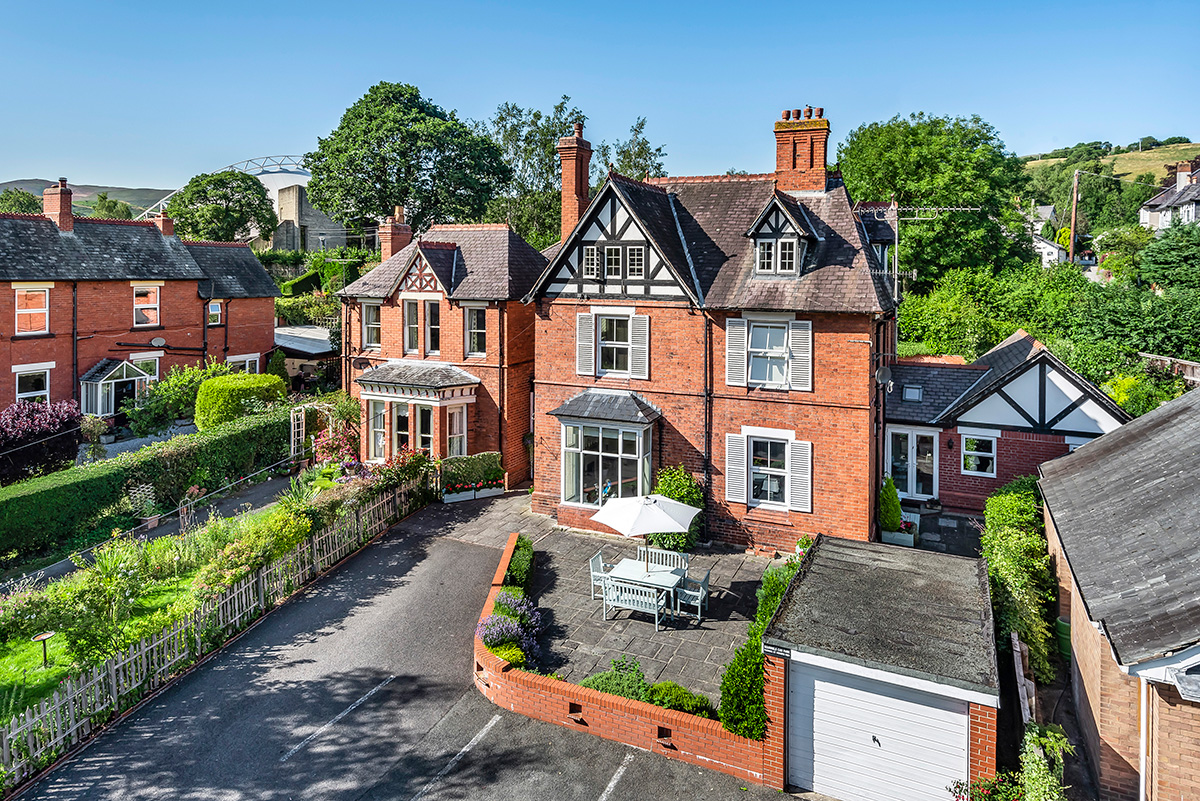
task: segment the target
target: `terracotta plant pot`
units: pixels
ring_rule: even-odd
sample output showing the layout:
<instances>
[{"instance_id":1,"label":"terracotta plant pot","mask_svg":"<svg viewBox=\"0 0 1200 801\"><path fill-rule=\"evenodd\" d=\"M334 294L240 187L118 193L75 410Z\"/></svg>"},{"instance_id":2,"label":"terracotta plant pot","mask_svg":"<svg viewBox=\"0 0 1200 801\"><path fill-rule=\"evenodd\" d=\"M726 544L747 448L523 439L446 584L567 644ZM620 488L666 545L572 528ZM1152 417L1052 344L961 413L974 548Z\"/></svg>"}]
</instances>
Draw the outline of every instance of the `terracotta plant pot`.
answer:
<instances>
[{"instance_id":1,"label":"terracotta plant pot","mask_svg":"<svg viewBox=\"0 0 1200 801\"><path fill-rule=\"evenodd\" d=\"M159 523L161 515L152 515L152 516L140 518L141 523L149 530L156 528Z\"/></svg>"}]
</instances>

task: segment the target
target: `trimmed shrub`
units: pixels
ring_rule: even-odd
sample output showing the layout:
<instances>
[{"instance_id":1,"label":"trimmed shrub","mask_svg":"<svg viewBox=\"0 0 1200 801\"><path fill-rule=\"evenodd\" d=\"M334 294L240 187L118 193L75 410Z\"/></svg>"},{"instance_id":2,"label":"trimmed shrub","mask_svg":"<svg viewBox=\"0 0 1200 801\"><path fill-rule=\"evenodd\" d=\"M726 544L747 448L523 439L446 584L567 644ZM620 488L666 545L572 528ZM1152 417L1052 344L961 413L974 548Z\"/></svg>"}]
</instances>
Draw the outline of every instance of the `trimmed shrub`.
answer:
<instances>
[{"instance_id":1,"label":"trimmed shrub","mask_svg":"<svg viewBox=\"0 0 1200 801\"><path fill-rule=\"evenodd\" d=\"M770 566L764 573L759 587L756 591L757 606L756 615L749 628L749 637L761 637L778 607L789 584L799 568L800 562L793 557L780 564Z\"/></svg>"},{"instance_id":2,"label":"trimmed shrub","mask_svg":"<svg viewBox=\"0 0 1200 801\"><path fill-rule=\"evenodd\" d=\"M96 518L122 498L128 472L124 465L110 460L75 468L13 484L0 490L0 551L6 560L33 553L70 537L77 532L88 528L88 522Z\"/></svg>"},{"instance_id":3,"label":"trimmed shrub","mask_svg":"<svg viewBox=\"0 0 1200 801\"><path fill-rule=\"evenodd\" d=\"M77 405L73 400L50 403L20 400L0 412L0 484L8 484L34 474L67 466L74 461L80 439L79 427L81 416Z\"/></svg>"},{"instance_id":4,"label":"trimmed shrub","mask_svg":"<svg viewBox=\"0 0 1200 801\"><path fill-rule=\"evenodd\" d=\"M528 592L532 580L534 556L533 545L532 541L524 535L519 536L503 582L506 585L513 585L519 587L524 591Z\"/></svg>"},{"instance_id":5,"label":"trimmed shrub","mask_svg":"<svg viewBox=\"0 0 1200 801\"><path fill-rule=\"evenodd\" d=\"M674 682L666 681L652 685L647 700L654 705L683 712L707 719L717 720L716 712L708 698L701 694L693 692Z\"/></svg>"},{"instance_id":6,"label":"trimmed shrub","mask_svg":"<svg viewBox=\"0 0 1200 801\"><path fill-rule=\"evenodd\" d=\"M638 661L623 655L619 658L612 660L610 670L592 675L580 682L580 686L585 687L609 694L640 701L647 701L652 687L646 679Z\"/></svg>"},{"instance_id":7,"label":"trimmed shrub","mask_svg":"<svg viewBox=\"0 0 1200 801\"><path fill-rule=\"evenodd\" d=\"M311 270L298 277L289 281L283 282L280 286L281 294L286 297L311 293L321 288L321 276L319 272L315 270Z\"/></svg>"},{"instance_id":8,"label":"trimmed shrub","mask_svg":"<svg viewBox=\"0 0 1200 801\"><path fill-rule=\"evenodd\" d=\"M197 394L202 383L209 378L231 374L229 364L210 359L209 363L204 365L174 366L160 380L150 384L144 392L122 404L122 411L126 413L129 425L136 436L143 437L163 433L178 418L193 418L195 411Z\"/></svg>"},{"instance_id":9,"label":"trimmed shrub","mask_svg":"<svg viewBox=\"0 0 1200 801\"><path fill-rule=\"evenodd\" d=\"M282 350L276 349L271 356L264 371L267 375L273 375L278 377L285 382L285 388L290 380L286 365L286 356Z\"/></svg>"},{"instance_id":10,"label":"trimmed shrub","mask_svg":"<svg viewBox=\"0 0 1200 801\"><path fill-rule=\"evenodd\" d=\"M241 373L235 373L206 380L200 386L196 401L195 424L200 431L205 431L227 422L240 418L249 411L248 407L255 401L266 404L285 400L287 388L285 382L276 375Z\"/></svg>"},{"instance_id":11,"label":"trimmed shrub","mask_svg":"<svg viewBox=\"0 0 1200 801\"><path fill-rule=\"evenodd\" d=\"M704 510L704 495L703 488L690 471L681 466L661 468L657 473L653 492L674 500ZM647 538L648 544L654 547L678 551L688 551L694 547L704 516L703 510L693 519L688 532L669 532L649 534Z\"/></svg>"},{"instance_id":12,"label":"trimmed shrub","mask_svg":"<svg viewBox=\"0 0 1200 801\"><path fill-rule=\"evenodd\" d=\"M448 492L468 491L475 489L482 489L489 486L502 486L504 473L499 452L487 452L466 456L443 458L440 463L442 488Z\"/></svg>"},{"instance_id":13,"label":"trimmed shrub","mask_svg":"<svg viewBox=\"0 0 1200 801\"><path fill-rule=\"evenodd\" d=\"M526 655L516 643L505 643L488 649L496 656L517 668L523 668L526 664Z\"/></svg>"},{"instance_id":14,"label":"trimmed shrub","mask_svg":"<svg viewBox=\"0 0 1200 801\"><path fill-rule=\"evenodd\" d=\"M897 489L891 476L887 476L880 491L880 523L883 530L888 531L898 531L902 520L902 512Z\"/></svg>"}]
</instances>

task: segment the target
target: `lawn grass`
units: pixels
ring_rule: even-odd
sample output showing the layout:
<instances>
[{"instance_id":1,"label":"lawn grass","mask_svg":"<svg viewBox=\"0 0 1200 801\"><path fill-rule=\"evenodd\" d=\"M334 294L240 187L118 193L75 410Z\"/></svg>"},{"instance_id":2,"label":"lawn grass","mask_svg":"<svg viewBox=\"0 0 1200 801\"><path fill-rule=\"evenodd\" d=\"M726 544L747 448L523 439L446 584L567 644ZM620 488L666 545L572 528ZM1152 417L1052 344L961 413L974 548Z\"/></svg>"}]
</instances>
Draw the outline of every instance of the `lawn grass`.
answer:
<instances>
[{"instance_id":1,"label":"lawn grass","mask_svg":"<svg viewBox=\"0 0 1200 801\"><path fill-rule=\"evenodd\" d=\"M66 648L65 636L57 635L48 641L49 668L42 668L42 646L25 638L13 639L0 644L0 722L6 723L15 714L53 694L60 684L73 673L71 657ZM155 583L153 590L140 598L132 615L134 619L144 617L169 606L188 591L197 571L181 574L178 578Z\"/></svg>"},{"instance_id":2,"label":"lawn grass","mask_svg":"<svg viewBox=\"0 0 1200 801\"><path fill-rule=\"evenodd\" d=\"M1114 164L1114 174L1118 177L1133 179L1140 174L1148 172L1153 174L1155 182L1161 182L1167 175L1165 164L1193 158L1200 155L1200 142L1165 146L1140 152L1134 151L1105 157L1103 161ZM1063 158L1032 160L1025 164L1026 171L1031 171L1041 166L1063 162Z\"/></svg>"}]
</instances>

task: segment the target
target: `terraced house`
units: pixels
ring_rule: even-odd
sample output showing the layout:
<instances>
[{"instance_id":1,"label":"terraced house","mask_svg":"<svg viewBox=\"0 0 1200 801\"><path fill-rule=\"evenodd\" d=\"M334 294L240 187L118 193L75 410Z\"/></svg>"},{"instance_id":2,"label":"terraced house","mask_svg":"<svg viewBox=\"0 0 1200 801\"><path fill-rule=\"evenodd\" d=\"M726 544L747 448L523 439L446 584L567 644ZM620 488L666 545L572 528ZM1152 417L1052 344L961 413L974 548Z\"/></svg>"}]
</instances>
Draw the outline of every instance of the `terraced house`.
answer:
<instances>
[{"instance_id":1,"label":"terraced house","mask_svg":"<svg viewBox=\"0 0 1200 801\"><path fill-rule=\"evenodd\" d=\"M564 525L595 529L589 518L606 499L649 493L657 468L683 464L708 487L707 533L714 538L743 545L791 550L800 536L820 533L865 540L872 536L881 458L881 396L873 375L894 335L894 303L882 265L839 175L827 171L825 162L830 126L821 109L786 111L774 126L776 170L769 174L657 178L643 181L611 172L593 198L587 180L591 149L580 128L557 144L562 162L562 240L526 298L536 309L537 355L534 376L534 510L553 515Z\"/></svg>"},{"instance_id":2,"label":"terraced house","mask_svg":"<svg viewBox=\"0 0 1200 801\"><path fill-rule=\"evenodd\" d=\"M379 227L383 263L343 290L346 389L363 404L363 460L384 461L404 449L423 449L437 458L500 450L509 486L527 480L530 471L525 438L529 431L530 384L533 367L533 311L519 302L547 260L505 224L436 225L415 240L400 208Z\"/></svg>"},{"instance_id":3,"label":"terraced house","mask_svg":"<svg viewBox=\"0 0 1200 801\"><path fill-rule=\"evenodd\" d=\"M0 214L0 350L8 365L0 371L0 408L19 400L78 400L84 413L119 419L121 404L174 365L192 364L211 358L231 363L236 369L259 372L274 344L274 299L279 291L249 247L240 244L184 241L174 235L173 223L167 216L144 222L74 217L70 189L65 178L44 191L42 215Z\"/></svg>"}]
</instances>

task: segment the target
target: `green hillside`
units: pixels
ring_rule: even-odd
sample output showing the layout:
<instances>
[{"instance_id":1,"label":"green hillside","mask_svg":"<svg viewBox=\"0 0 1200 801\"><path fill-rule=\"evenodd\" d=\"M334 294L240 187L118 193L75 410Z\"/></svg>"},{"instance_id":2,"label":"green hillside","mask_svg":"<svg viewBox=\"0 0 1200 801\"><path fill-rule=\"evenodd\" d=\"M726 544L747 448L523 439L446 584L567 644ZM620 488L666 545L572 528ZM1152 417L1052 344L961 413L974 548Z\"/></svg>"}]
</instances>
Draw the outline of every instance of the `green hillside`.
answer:
<instances>
[{"instance_id":1,"label":"green hillside","mask_svg":"<svg viewBox=\"0 0 1200 801\"><path fill-rule=\"evenodd\" d=\"M1114 164L1114 174L1118 177L1129 178L1147 172L1152 173L1159 182L1167 176L1165 164L1193 158L1200 155L1200 143L1185 143L1187 144L1166 145L1142 152L1134 151L1105 157L1101 160ZM1030 172L1040 166L1064 162L1062 158L1055 159L1043 159L1026 162L1025 169Z\"/></svg>"},{"instance_id":2,"label":"green hillside","mask_svg":"<svg viewBox=\"0 0 1200 801\"><path fill-rule=\"evenodd\" d=\"M110 199L129 203L136 216L172 191L168 190L147 188L133 188L79 184L71 184L73 205L78 213L85 215L90 214L97 195L102 192L107 192ZM20 179L0 183L0 191L10 188L21 189L40 197L43 189L56 183L52 180L40 179Z\"/></svg>"}]
</instances>

